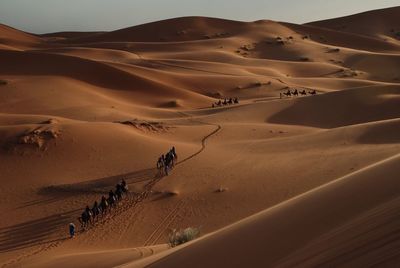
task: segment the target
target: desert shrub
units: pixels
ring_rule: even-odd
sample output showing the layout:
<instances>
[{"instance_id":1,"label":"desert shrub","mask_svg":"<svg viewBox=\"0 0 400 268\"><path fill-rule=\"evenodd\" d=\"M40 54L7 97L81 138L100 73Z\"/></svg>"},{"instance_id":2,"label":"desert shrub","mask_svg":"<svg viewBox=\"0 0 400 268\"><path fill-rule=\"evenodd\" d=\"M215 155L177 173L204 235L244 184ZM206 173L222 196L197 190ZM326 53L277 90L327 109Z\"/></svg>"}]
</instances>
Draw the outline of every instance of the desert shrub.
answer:
<instances>
[{"instance_id":1,"label":"desert shrub","mask_svg":"<svg viewBox=\"0 0 400 268\"><path fill-rule=\"evenodd\" d=\"M187 34L187 31L185 30L180 30L182 31L177 31L176 34L179 35L183 35Z\"/></svg>"},{"instance_id":2,"label":"desert shrub","mask_svg":"<svg viewBox=\"0 0 400 268\"><path fill-rule=\"evenodd\" d=\"M178 229L173 229L169 236L169 243L171 247L174 247L185 243L195 239L199 236L200 232L200 228L190 227L189 228L177 230Z\"/></svg>"},{"instance_id":3,"label":"desert shrub","mask_svg":"<svg viewBox=\"0 0 400 268\"><path fill-rule=\"evenodd\" d=\"M250 51L254 49L255 48L254 44L246 44L248 45L244 45L239 48L243 50L246 51Z\"/></svg>"},{"instance_id":4,"label":"desert shrub","mask_svg":"<svg viewBox=\"0 0 400 268\"><path fill-rule=\"evenodd\" d=\"M329 48L327 52L330 53L336 53L340 52L340 49L338 48Z\"/></svg>"}]
</instances>

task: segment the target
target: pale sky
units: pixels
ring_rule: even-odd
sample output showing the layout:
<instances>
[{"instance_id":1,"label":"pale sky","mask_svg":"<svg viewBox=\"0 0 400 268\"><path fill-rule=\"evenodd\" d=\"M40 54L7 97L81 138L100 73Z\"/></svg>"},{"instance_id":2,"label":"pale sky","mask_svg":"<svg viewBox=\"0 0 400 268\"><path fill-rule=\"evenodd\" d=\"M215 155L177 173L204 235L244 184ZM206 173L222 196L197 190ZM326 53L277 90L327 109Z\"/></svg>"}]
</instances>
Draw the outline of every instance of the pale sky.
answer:
<instances>
[{"instance_id":1,"label":"pale sky","mask_svg":"<svg viewBox=\"0 0 400 268\"><path fill-rule=\"evenodd\" d=\"M301 23L353 14L369 10L395 6L400 6L400 0L0 0L0 23L8 25L26 31L36 33L46 33L60 31L109 31L153 21L184 16L202 16L215 17L246 21L252 21L262 19L267 19L297 23Z\"/></svg>"}]
</instances>

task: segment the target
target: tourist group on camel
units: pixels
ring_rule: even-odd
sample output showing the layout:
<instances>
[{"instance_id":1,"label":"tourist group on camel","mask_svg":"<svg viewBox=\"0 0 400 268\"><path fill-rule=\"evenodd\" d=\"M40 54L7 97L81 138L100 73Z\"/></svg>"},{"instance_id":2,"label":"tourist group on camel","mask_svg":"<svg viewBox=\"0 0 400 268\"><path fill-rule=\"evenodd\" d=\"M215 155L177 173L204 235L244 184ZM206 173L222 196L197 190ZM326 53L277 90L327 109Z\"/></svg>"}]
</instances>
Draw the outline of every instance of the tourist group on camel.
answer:
<instances>
[{"instance_id":1,"label":"tourist group on camel","mask_svg":"<svg viewBox=\"0 0 400 268\"><path fill-rule=\"evenodd\" d=\"M178 157L176 153L175 147L172 147L164 156L164 154L160 156L157 162L157 168L160 174L160 175L164 175L168 176L170 170L174 167L177 162Z\"/></svg>"},{"instance_id":2,"label":"tourist group on camel","mask_svg":"<svg viewBox=\"0 0 400 268\"><path fill-rule=\"evenodd\" d=\"M239 100L236 96L235 98L228 98L220 99L219 101L212 104L212 108L223 106L237 104L239 104Z\"/></svg>"},{"instance_id":3,"label":"tourist group on camel","mask_svg":"<svg viewBox=\"0 0 400 268\"><path fill-rule=\"evenodd\" d=\"M317 94L316 90L305 91L307 90L303 89L303 90L294 89L292 92L289 88L288 90L282 93L281 91L280 96L281 99L284 96L289 97L294 96L296 97L300 95L305 96L309 94L310 95L315 95Z\"/></svg>"},{"instance_id":4,"label":"tourist group on camel","mask_svg":"<svg viewBox=\"0 0 400 268\"><path fill-rule=\"evenodd\" d=\"M123 178L120 183L117 184L114 191L110 190L107 197L103 195L100 201L95 201L91 209L88 204L78 219L79 223L80 222L82 229L85 229L98 220L100 216L103 217L114 208L115 208L117 204L123 197L128 191L128 187L125 180ZM70 225L70 236L73 237L75 233L75 227L72 222Z\"/></svg>"},{"instance_id":5,"label":"tourist group on camel","mask_svg":"<svg viewBox=\"0 0 400 268\"><path fill-rule=\"evenodd\" d=\"M116 184L115 189L108 192L108 197L103 195L100 201L95 201L91 208L88 204L78 219L81 225L82 230L84 230L90 226L98 221L100 216L103 217L108 213L114 208L116 208L118 202L122 200L124 196L128 193L128 187L126 181L122 178L121 182ZM168 175L169 171L173 168L177 161L177 156L176 152L175 147L172 147L167 153L159 158L157 162L157 168L159 172L158 176L163 176ZM74 223L69 223L69 234L72 239L75 235L75 227Z\"/></svg>"}]
</instances>

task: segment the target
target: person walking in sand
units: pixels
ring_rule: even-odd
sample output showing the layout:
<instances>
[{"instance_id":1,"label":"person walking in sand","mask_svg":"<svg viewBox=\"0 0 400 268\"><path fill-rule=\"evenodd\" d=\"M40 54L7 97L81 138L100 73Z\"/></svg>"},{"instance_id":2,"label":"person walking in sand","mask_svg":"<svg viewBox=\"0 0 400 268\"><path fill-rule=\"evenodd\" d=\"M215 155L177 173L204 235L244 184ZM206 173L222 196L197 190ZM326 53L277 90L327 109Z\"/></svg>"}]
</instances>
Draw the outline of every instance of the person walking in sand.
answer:
<instances>
[{"instance_id":1,"label":"person walking in sand","mask_svg":"<svg viewBox=\"0 0 400 268\"><path fill-rule=\"evenodd\" d=\"M75 234L75 227L74 223L70 223L69 226L69 230L70 238L74 238Z\"/></svg>"},{"instance_id":2,"label":"person walking in sand","mask_svg":"<svg viewBox=\"0 0 400 268\"><path fill-rule=\"evenodd\" d=\"M128 187L126 182L123 178L121 181L122 191L125 193L129 192L128 191Z\"/></svg>"},{"instance_id":3,"label":"person walking in sand","mask_svg":"<svg viewBox=\"0 0 400 268\"><path fill-rule=\"evenodd\" d=\"M171 152L172 156L175 161L177 160L177 156L175 147L172 147Z\"/></svg>"}]
</instances>

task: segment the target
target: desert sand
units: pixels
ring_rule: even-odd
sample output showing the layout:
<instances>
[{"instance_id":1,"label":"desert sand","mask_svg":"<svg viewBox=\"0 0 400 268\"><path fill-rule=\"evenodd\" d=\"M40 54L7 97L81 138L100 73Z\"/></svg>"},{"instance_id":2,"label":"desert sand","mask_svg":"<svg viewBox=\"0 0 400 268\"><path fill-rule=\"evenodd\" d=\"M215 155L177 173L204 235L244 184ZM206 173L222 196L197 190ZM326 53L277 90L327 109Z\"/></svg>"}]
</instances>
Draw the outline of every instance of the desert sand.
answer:
<instances>
[{"instance_id":1,"label":"desert sand","mask_svg":"<svg viewBox=\"0 0 400 268\"><path fill-rule=\"evenodd\" d=\"M0 264L4 267L366 267L397 267L400 263L400 180L400 8L396 7L301 25L267 20L244 22L202 17L175 18L108 32L66 32L37 35L0 25L0 215ZM122 179L127 181L130 192L112 213L87 230L81 230L77 219L86 205L91 205ZM173 249L168 244L170 229L200 227L201 237ZM157 158L173 146L177 148L179 162L167 177L156 178ZM211 108L218 99L239 97L240 104ZM69 239L68 226L73 221L78 227L76 238ZM281 93L306 90L306 95L286 97ZM138 203L134 197L145 190L147 195Z\"/></svg>"}]
</instances>

